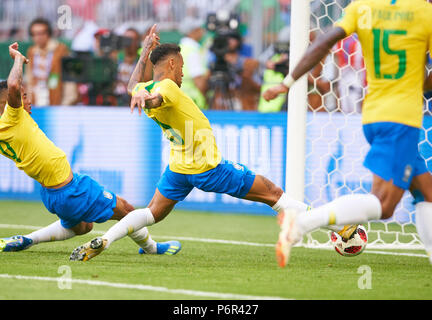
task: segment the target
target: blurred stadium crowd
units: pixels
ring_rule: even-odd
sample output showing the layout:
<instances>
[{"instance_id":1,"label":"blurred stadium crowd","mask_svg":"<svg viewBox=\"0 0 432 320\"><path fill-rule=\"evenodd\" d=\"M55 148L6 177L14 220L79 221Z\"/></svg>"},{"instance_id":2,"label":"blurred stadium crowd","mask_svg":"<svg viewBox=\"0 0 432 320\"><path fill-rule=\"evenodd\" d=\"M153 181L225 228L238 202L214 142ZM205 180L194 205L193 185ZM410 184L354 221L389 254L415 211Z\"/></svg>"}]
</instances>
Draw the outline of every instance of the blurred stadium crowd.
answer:
<instances>
[{"instance_id":1,"label":"blurred stadium crowd","mask_svg":"<svg viewBox=\"0 0 432 320\"><path fill-rule=\"evenodd\" d=\"M1 0L0 8L0 78L6 78L12 63L7 54L7 46L16 40L30 61L25 70L25 83L33 98L34 106L79 105L129 106L129 98L126 88L129 78L139 58L141 43L152 25L157 22L162 42L175 42L180 44L185 63L182 87L201 109L224 110L257 110L261 112L278 112L287 110L286 96L267 103L259 94L268 87L281 81L288 72L289 64L290 20L291 0L49 0ZM309 73L309 108L318 111L342 111L348 113L359 113L367 85L360 45L354 35L339 43L325 61ZM350 0L313 0L312 5L311 40L326 28ZM428 108L432 111L432 104L429 99Z\"/></svg>"}]
</instances>

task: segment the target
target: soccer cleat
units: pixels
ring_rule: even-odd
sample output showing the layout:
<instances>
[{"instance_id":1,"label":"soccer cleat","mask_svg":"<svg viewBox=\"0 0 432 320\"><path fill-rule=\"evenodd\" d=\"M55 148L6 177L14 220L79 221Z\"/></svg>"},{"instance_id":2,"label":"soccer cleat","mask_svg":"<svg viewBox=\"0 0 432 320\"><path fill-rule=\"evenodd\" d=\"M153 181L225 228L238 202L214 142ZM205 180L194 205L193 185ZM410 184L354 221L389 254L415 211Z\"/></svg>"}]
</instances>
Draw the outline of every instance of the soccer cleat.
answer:
<instances>
[{"instance_id":1,"label":"soccer cleat","mask_svg":"<svg viewBox=\"0 0 432 320\"><path fill-rule=\"evenodd\" d=\"M177 241L168 241L166 242L157 242L157 250L156 254L174 255L177 253L181 250L181 243ZM146 253L141 247L139 250L139 254L146 254Z\"/></svg>"},{"instance_id":2,"label":"soccer cleat","mask_svg":"<svg viewBox=\"0 0 432 320\"><path fill-rule=\"evenodd\" d=\"M347 241L352 237L358 226L359 225L345 225L338 233L342 238L345 241Z\"/></svg>"},{"instance_id":3,"label":"soccer cleat","mask_svg":"<svg viewBox=\"0 0 432 320\"><path fill-rule=\"evenodd\" d=\"M301 240L302 236L297 226L296 220L297 212L292 209L287 209L280 212L278 217L278 221L281 227L281 230L279 234L279 239L276 245L276 256L279 266L283 268L288 264L289 259L292 246Z\"/></svg>"},{"instance_id":4,"label":"soccer cleat","mask_svg":"<svg viewBox=\"0 0 432 320\"><path fill-rule=\"evenodd\" d=\"M0 241L0 252L13 252L20 251L24 250L28 248L33 244L33 240L29 238L19 235L15 236L13 236L9 238L1 238Z\"/></svg>"},{"instance_id":5,"label":"soccer cleat","mask_svg":"<svg viewBox=\"0 0 432 320\"><path fill-rule=\"evenodd\" d=\"M70 256L70 260L73 261L88 261L102 252L106 246L108 240L97 237L81 246L80 246L73 250L72 254Z\"/></svg>"}]
</instances>

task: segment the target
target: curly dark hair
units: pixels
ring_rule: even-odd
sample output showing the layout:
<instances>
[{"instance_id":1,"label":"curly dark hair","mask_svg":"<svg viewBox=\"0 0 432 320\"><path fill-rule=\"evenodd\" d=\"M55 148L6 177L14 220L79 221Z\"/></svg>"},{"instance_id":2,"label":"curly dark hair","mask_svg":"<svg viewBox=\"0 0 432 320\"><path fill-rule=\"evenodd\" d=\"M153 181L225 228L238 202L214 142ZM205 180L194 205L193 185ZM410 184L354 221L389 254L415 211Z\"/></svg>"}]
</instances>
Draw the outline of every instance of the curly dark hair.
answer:
<instances>
[{"instance_id":1,"label":"curly dark hair","mask_svg":"<svg viewBox=\"0 0 432 320\"><path fill-rule=\"evenodd\" d=\"M171 43L165 43L167 44L162 44L157 46L152 52L150 56L150 59L154 66L155 65L166 57L171 54L175 54L180 53L181 49L177 44Z\"/></svg>"}]
</instances>

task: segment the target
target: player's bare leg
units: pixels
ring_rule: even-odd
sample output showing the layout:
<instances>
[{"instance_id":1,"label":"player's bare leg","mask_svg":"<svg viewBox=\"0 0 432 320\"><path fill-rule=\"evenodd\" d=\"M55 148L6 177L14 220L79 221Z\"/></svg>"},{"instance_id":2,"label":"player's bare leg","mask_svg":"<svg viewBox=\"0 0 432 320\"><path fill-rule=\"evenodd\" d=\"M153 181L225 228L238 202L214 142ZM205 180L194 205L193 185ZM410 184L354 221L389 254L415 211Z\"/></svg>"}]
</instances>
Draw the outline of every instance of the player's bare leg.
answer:
<instances>
[{"instance_id":1,"label":"player's bare leg","mask_svg":"<svg viewBox=\"0 0 432 320\"><path fill-rule=\"evenodd\" d=\"M245 199L264 203L272 207L274 206L283 194L283 190L265 177L260 175L256 175L255 179L251 188L247 195L246 194Z\"/></svg>"},{"instance_id":2,"label":"player's bare leg","mask_svg":"<svg viewBox=\"0 0 432 320\"><path fill-rule=\"evenodd\" d=\"M373 180L371 193L375 195L380 201L382 209L382 214L381 218L384 219L390 218L392 216L397 205L401 199L405 191L405 190L394 185L392 180L387 181L374 174L373 176Z\"/></svg>"},{"instance_id":3,"label":"player's bare leg","mask_svg":"<svg viewBox=\"0 0 432 320\"><path fill-rule=\"evenodd\" d=\"M302 212L306 211L310 208L306 204L300 201L295 200L286 195L281 188L276 185L271 181L265 177L261 175L257 175L251 188L249 192L245 197L245 199L264 203L272 207L278 214L278 223L281 224L282 222L284 210L290 208L296 209L297 211Z\"/></svg>"},{"instance_id":4,"label":"player's bare leg","mask_svg":"<svg viewBox=\"0 0 432 320\"><path fill-rule=\"evenodd\" d=\"M157 188L153 197L148 206L154 218L155 222L156 223L161 221L162 220L171 212L178 201L173 200L169 199L162 195L158 189Z\"/></svg>"}]
</instances>

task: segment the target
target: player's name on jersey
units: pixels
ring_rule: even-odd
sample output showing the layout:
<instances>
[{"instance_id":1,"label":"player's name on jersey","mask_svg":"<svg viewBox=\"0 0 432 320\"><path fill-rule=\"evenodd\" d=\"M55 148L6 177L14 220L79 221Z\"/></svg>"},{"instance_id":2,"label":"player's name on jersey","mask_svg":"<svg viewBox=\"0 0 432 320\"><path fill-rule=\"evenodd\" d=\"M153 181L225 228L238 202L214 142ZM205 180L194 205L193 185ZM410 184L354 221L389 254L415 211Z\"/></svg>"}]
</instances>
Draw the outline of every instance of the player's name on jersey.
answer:
<instances>
[{"instance_id":1,"label":"player's name on jersey","mask_svg":"<svg viewBox=\"0 0 432 320\"><path fill-rule=\"evenodd\" d=\"M387 21L393 20L396 21L403 21L410 22L414 20L414 12L410 11L397 11L391 10L373 9L372 14L373 19L377 19Z\"/></svg>"}]
</instances>

